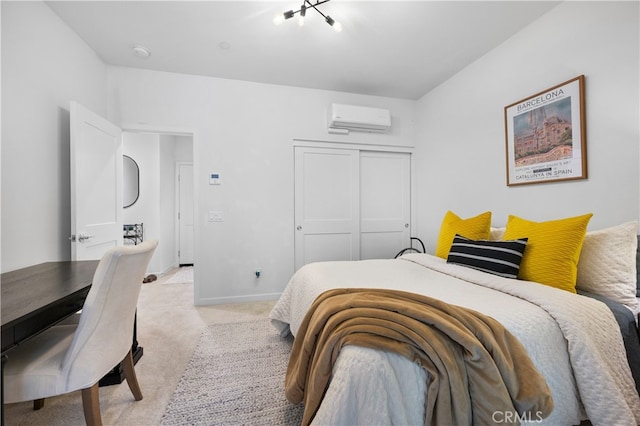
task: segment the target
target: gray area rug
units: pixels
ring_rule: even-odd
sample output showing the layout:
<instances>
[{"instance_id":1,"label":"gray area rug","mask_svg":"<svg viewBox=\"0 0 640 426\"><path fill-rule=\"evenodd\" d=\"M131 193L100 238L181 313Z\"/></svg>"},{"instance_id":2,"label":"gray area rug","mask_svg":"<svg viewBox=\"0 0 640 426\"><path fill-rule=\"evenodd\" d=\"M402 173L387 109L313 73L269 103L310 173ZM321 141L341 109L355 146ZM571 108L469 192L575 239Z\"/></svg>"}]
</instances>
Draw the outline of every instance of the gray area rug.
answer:
<instances>
[{"instance_id":1,"label":"gray area rug","mask_svg":"<svg viewBox=\"0 0 640 426\"><path fill-rule=\"evenodd\" d=\"M299 425L302 419L303 405L293 405L286 400L284 393L284 382L292 340L281 338L267 318L253 321L210 325L205 330L161 420L161 425L169 426L180 425Z\"/></svg>"}]
</instances>

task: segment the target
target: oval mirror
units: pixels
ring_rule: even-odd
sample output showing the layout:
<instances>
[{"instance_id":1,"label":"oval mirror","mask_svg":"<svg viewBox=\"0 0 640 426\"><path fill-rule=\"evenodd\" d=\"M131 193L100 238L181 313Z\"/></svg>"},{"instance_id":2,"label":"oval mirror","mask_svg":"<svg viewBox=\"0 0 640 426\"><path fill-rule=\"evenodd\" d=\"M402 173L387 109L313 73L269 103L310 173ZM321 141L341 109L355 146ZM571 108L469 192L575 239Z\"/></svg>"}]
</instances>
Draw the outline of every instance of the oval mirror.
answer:
<instances>
[{"instance_id":1,"label":"oval mirror","mask_svg":"<svg viewBox=\"0 0 640 426\"><path fill-rule=\"evenodd\" d=\"M126 155L123 155L123 207L126 208L132 206L137 200L139 196L139 167L135 160Z\"/></svg>"}]
</instances>

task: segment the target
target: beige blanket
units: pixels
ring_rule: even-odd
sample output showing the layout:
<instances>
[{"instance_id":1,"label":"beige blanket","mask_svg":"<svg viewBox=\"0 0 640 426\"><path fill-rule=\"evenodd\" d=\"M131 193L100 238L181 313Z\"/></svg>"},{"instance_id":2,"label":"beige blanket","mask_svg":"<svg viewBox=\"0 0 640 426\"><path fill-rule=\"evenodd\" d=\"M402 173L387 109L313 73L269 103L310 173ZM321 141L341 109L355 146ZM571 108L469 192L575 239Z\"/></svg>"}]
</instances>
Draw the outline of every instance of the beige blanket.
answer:
<instances>
[{"instance_id":1,"label":"beige blanket","mask_svg":"<svg viewBox=\"0 0 640 426\"><path fill-rule=\"evenodd\" d=\"M454 306L430 297L394 290L368 289L334 289L321 294L308 311L296 335L285 382L286 395L291 403L305 402L304 425L309 424L320 404L330 381L333 364L343 345L355 345L396 352L420 364L428 372L427 397L425 401L426 424L495 424L497 414L500 420L511 419L518 423L519 419L535 420L547 417L554 408L550 391L543 377L537 370L519 341L494 319L471 310Z\"/></svg>"}]
</instances>

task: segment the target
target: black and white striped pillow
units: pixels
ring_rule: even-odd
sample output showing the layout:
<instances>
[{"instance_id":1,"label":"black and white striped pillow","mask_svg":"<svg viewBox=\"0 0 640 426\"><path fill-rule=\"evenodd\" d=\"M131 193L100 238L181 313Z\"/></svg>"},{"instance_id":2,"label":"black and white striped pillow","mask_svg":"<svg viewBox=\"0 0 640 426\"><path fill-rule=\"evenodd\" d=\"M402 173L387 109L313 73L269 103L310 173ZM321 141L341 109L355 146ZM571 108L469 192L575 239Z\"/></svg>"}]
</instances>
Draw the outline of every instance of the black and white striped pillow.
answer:
<instances>
[{"instance_id":1,"label":"black and white striped pillow","mask_svg":"<svg viewBox=\"0 0 640 426\"><path fill-rule=\"evenodd\" d=\"M527 238L505 241L483 240L471 240L456 234L454 238L446 263L458 264L508 278L517 278L522 259L527 242Z\"/></svg>"}]
</instances>

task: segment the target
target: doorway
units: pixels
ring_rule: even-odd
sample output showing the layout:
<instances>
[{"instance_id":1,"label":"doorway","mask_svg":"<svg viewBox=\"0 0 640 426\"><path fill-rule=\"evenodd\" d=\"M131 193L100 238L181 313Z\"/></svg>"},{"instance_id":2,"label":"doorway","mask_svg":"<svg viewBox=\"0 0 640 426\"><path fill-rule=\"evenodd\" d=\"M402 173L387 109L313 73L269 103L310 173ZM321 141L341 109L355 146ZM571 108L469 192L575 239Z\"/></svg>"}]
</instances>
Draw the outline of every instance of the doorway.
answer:
<instances>
[{"instance_id":1,"label":"doorway","mask_svg":"<svg viewBox=\"0 0 640 426\"><path fill-rule=\"evenodd\" d=\"M177 212L183 215L180 206L180 189L176 174L177 164L193 164L193 135L146 131L136 131L124 130L123 135L123 154L135 160L139 167L139 196L136 202L124 209L124 224L144 224L144 239L158 239L160 243L149 266L149 272L163 274L183 263L179 253L191 252L191 258L188 264L193 265L194 237L184 239L184 229L181 233ZM190 184L190 210L192 218L194 209L193 190L193 183ZM185 241L190 244L188 248L180 247Z\"/></svg>"}]
</instances>

